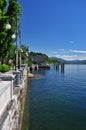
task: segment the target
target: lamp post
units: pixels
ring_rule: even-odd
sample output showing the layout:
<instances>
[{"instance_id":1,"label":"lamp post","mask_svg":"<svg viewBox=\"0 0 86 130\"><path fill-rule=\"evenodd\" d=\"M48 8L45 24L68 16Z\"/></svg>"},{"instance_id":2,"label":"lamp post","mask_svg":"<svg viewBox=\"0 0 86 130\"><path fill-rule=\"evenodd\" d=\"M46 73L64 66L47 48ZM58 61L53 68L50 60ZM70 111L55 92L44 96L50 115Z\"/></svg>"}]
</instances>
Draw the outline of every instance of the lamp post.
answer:
<instances>
[{"instance_id":1,"label":"lamp post","mask_svg":"<svg viewBox=\"0 0 86 130\"><path fill-rule=\"evenodd\" d=\"M26 62L28 68L28 52L26 52Z\"/></svg>"},{"instance_id":2,"label":"lamp post","mask_svg":"<svg viewBox=\"0 0 86 130\"><path fill-rule=\"evenodd\" d=\"M18 23L16 18L16 64L15 69L18 70Z\"/></svg>"},{"instance_id":3,"label":"lamp post","mask_svg":"<svg viewBox=\"0 0 86 130\"><path fill-rule=\"evenodd\" d=\"M16 70L18 70L18 35L20 39L20 67L21 65L21 29L20 28L21 24L20 20L19 22L17 18L16 21Z\"/></svg>"},{"instance_id":4,"label":"lamp post","mask_svg":"<svg viewBox=\"0 0 86 130\"><path fill-rule=\"evenodd\" d=\"M20 27L19 33L20 45L20 70L21 68L21 54L23 51L21 47L21 29Z\"/></svg>"},{"instance_id":5,"label":"lamp post","mask_svg":"<svg viewBox=\"0 0 86 130\"><path fill-rule=\"evenodd\" d=\"M16 19L16 34L13 34L12 37L14 39L16 39L16 52L15 50L16 55L16 59L15 70L18 71L18 55L19 57L18 52L18 35L20 39L20 62L19 60L20 64L21 67L21 51L22 53L21 44L21 36L20 23L19 24L18 19Z\"/></svg>"},{"instance_id":6,"label":"lamp post","mask_svg":"<svg viewBox=\"0 0 86 130\"><path fill-rule=\"evenodd\" d=\"M20 70L21 68L21 63L22 57L21 59L21 54L23 51L21 47L20 48Z\"/></svg>"},{"instance_id":7,"label":"lamp post","mask_svg":"<svg viewBox=\"0 0 86 130\"><path fill-rule=\"evenodd\" d=\"M20 25L21 25L20 21L16 18L16 61L15 70L18 70L18 35L20 38L20 45L21 43L21 34ZM21 49L21 44L20 47Z\"/></svg>"}]
</instances>

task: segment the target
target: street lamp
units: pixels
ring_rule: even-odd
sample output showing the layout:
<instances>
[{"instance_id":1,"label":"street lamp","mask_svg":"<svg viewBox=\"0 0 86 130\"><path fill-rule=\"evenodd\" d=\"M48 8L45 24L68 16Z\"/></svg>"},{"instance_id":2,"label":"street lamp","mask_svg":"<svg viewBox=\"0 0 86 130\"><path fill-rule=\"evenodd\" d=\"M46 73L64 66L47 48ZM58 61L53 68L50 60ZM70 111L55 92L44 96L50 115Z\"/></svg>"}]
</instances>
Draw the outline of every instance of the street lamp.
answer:
<instances>
[{"instance_id":1,"label":"street lamp","mask_svg":"<svg viewBox=\"0 0 86 130\"><path fill-rule=\"evenodd\" d=\"M18 70L18 19L16 19L16 67L15 65L16 68L14 69Z\"/></svg>"},{"instance_id":2,"label":"street lamp","mask_svg":"<svg viewBox=\"0 0 86 130\"><path fill-rule=\"evenodd\" d=\"M21 29L19 25L20 31L19 29L19 33L20 45L20 70L21 68L21 54L23 51L21 47Z\"/></svg>"},{"instance_id":3,"label":"street lamp","mask_svg":"<svg viewBox=\"0 0 86 130\"><path fill-rule=\"evenodd\" d=\"M14 34L10 37L12 37L12 39L16 39L16 61L15 70L18 70L18 36L19 30L18 30L20 25L18 25L18 20L16 18L16 34Z\"/></svg>"},{"instance_id":4,"label":"street lamp","mask_svg":"<svg viewBox=\"0 0 86 130\"><path fill-rule=\"evenodd\" d=\"M18 20L16 18L16 34L12 34L11 38L14 39L16 39L16 62L15 69L18 70L18 35L19 31L18 33L19 29L18 31L20 25L18 25ZM11 26L8 22L6 25L6 29L9 30L11 29Z\"/></svg>"}]
</instances>

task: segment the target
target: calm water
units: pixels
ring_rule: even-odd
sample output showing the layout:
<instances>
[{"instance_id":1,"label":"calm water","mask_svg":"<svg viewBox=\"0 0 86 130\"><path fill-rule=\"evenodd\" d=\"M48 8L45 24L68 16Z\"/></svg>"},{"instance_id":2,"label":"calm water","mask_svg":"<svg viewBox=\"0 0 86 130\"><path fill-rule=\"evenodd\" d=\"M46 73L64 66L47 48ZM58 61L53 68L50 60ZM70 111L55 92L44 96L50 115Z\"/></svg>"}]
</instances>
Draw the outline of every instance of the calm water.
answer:
<instances>
[{"instance_id":1,"label":"calm water","mask_svg":"<svg viewBox=\"0 0 86 130\"><path fill-rule=\"evenodd\" d=\"M36 72L37 76L37 78L35 79L31 79L30 82L30 89L29 98L30 102L29 109L30 114L29 121L29 130L86 130L86 65L65 65L64 71L58 70L52 67L51 70L46 70L38 71Z\"/></svg>"}]
</instances>

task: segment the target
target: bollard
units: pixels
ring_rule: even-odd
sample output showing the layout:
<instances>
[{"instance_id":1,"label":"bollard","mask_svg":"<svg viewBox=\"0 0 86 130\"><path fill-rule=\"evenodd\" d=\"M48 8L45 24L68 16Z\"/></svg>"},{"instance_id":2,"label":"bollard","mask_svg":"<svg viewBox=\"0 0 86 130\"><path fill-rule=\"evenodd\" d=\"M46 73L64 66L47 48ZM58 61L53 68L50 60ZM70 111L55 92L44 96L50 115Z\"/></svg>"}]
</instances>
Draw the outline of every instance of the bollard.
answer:
<instances>
[{"instance_id":1,"label":"bollard","mask_svg":"<svg viewBox=\"0 0 86 130\"><path fill-rule=\"evenodd\" d=\"M27 65L26 64L22 64L21 67L21 68L23 71L23 79L25 76L25 71L27 67Z\"/></svg>"},{"instance_id":2,"label":"bollard","mask_svg":"<svg viewBox=\"0 0 86 130\"><path fill-rule=\"evenodd\" d=\"M21 68L24 69L26 69L26 64L21 64Z\"/></svg>"},{"instance_id":3,"label":"bollard","mask_svg":"<svg viewBox=\"0 0 86 130\"><path fill-rule=\"evenodd\" d=\"M21 84L24 76L24 74L23 76L24 70L23 69L19 69L20 73L20 78Z\"/></svg>"},{"instance_id":4,"label":"bollard","mask_svg":"<svg viewBox=\"0 0 86 130\"><path fill-rule=\"evenodd\" d=\"M16 86L20 86L20 72L21 71L17 70L13 72L13 75L15 75L15 78Z\"/></svg>"}]
</instances>

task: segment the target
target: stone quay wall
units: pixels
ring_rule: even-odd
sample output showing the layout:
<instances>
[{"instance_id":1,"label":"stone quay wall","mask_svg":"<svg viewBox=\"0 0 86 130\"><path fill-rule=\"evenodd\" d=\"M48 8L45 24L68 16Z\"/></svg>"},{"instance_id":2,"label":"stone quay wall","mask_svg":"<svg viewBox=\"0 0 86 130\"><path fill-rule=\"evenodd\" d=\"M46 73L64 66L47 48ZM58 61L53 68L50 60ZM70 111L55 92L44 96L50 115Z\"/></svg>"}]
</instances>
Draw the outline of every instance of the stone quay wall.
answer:
<instances>
[{"instance_id":1,"label":"stone quay wall","mask_svg":"<svg viewBox=\"0 0 86 130\"><path fill-rule=\"evenodd\" d=\"M22 106L20 98L21 92L24 88L25 89L27 77L27 66L24 64L22 65L20 70L13 71L3 74L4 73L0 73L0 130L20 130L21 128L21 123L22 119L20 119L21 116Z\"/></svg>"}]
</instances>

